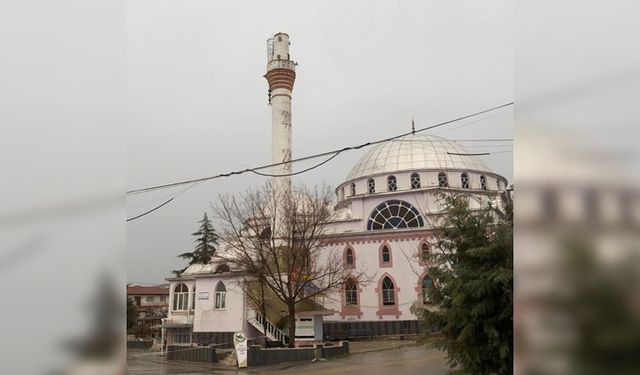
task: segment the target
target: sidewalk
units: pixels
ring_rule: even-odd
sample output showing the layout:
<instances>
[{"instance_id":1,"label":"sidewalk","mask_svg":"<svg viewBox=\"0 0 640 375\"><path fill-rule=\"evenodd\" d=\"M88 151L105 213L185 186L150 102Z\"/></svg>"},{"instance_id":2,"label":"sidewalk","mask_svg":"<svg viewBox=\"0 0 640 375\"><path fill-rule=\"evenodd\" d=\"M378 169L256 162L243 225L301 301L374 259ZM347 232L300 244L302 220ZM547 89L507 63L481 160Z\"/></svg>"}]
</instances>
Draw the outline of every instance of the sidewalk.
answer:
<instances>
[{"instance_id":1,"label":"sidewalk","mask_svg":"<svg viewBox=\"0 0 640 375\"><path fill-rule=\"evenodd\" d=\"M349 344L349 348L350 354L354 354L397 349L403 347L413 346L418 345L417 340L399 340L395 339L381 340L374 340L376 339L368 341L351 341Z\"/></svg>"},{"instance_id":2,"label":"sidewalk","mask_svg":"<svg viewBox=\"0 0 640 375\"><path fill-rule=\"evenodd\" d=\"M236 373L246 374L257 373L275 373L296 371L292 368L313 364L309 361L281 363L274 365L254 367L240 370L235 366L226 365L218 363L206 363L175 361L167 361L165 357L159 355L159 352L155 352L140 350L128 350L127 355L127 374L155 374L159 373L170 374L187 374ZM332 366L331 363L349 363L353 361L357 362L363 360L365 353L388 351L399 349L406 349L422 345L413 340L383 339L385 340L355 341L350 342L350 354L343 357L330 359L326 362L316 362L314 367Z\"/></svg>"}]
</instances>

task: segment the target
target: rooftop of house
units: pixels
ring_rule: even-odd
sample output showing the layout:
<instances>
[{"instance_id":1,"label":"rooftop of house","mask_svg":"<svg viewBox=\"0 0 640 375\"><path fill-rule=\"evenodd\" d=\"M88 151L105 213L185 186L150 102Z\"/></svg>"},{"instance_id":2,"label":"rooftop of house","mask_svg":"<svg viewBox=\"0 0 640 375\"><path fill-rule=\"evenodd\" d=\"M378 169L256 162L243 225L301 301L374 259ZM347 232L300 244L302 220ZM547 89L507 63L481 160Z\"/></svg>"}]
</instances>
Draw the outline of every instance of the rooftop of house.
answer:
<instances>
[{"instance_id":1,"label":"rooftop of house","mask_svg":"<svg viewBox=\"0 0 640 375\"><path fill-rule=\"evenodd\" d=\"M167 287L149 286L138 286L135 285L127 287L127 296L136 295L169 295L169 290Z\"/></svg>"}]
</instances>

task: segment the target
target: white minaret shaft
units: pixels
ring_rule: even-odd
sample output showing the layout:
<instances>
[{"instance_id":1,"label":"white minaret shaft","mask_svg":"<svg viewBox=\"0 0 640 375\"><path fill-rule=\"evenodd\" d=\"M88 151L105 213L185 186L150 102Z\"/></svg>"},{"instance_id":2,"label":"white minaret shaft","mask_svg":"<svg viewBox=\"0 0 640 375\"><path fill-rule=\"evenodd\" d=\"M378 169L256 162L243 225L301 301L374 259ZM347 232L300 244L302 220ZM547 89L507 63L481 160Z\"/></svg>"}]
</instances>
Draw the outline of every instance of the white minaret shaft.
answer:
<instances>
[{"instance_id":1,"label":"white minaret shaft","mask_svg":"<svg viewBox=\"0 0 640 375\"><path fill-rule=\"evenodd\" d=\"M278 33L267 41L268 58L266 78L269 85L269 98L272 109L272 164L290 161L292 156L291 149L292 140L291 117L291 106L292 92L295 79L295 62L290 59L289 50L289 36L285 33ZM290 176L274 178L274 187L280 192L290 191L291 183ZM291 163L274 166L271 173L278 175L290 174L292 170Z\"/></svg>"}]
</instances>

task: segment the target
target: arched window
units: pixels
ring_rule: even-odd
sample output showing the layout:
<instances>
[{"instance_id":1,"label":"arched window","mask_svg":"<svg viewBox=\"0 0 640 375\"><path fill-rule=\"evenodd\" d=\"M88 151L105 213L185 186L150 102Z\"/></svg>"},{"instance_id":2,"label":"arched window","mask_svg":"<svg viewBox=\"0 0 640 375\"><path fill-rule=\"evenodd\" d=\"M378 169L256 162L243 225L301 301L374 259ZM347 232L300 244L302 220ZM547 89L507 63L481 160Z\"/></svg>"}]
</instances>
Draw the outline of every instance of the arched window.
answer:
<instances>
[{"instance_id":1,"label":"arched window","mask_svg":"<svg viewBox=\"0 0 640 375\"><path fill-rule=\"evenodd\" d=\"M420 175L417 173L412 173L410 177L411 188L414 189L419 189L421 186Z\"/></svg>"},{"instance_id":2,"label":"arched window","mask_svg":"<svg viewBox=\"0 0 640 375\"><path fill-rule=\"evenodd\" d=\"M174 288L173 299L173 307L172 305L174 311L180 311L187 310L188 306L188 289L186 285L181 283Z\"/></svg>"},{"instance_id":3,"label":"arched window","mask_svg":"<svg viewBox=\"0 0 640 375\"><path fill-rule=\"evenodd\" d=\"M388 191L396 191L397 189L397 181L396 177L392 175L387 178L387 181Z\"/></svg>"},{"instance_id":4,"label":"arched window","mask_svg":"<svg viewBox=\"0 0 640 375\"><path fill-rule=\"evenodd\" d=\"M382 284L382 302L383 306L395 306L395 290L393 281L388 277L384 277Z\"/></svg>"},{"instance_id":5,"label":"arched window","mask_svg":"<svg viewBox=\"0 0 640 375\"><path fill-rule=\"evenodd\" d=\"M485 176L483 175L480 176L480 181L481 189L483 190L487 190L487 181Z\"/></svg>"},{"instance_id":6,"label":"arched window","mask_svg":"<svg viewBox=\"0 0 640 375\"><path fill-rule=\"evenodd\" d=\"M352 279L348 279L345 284L345 305L348 306L357 306L358 304L358 299L357 286L356 282Z\"/></svg>"},{"instance_id":7,"label":"arched window","mask_svg":"<svg viewBox=\"0 0 640 375\"><path fill-rule=\"evenodd\" d=\"M351 196L357 195L356 194L356 185L355 183L351 183Z\"/></svg>"},{"instance_id":8,"label":"arched window","mask_svg":"<svg viewBox=\"0 0 640 375\"><path fill-rule=\"evenodd\" d=\"M373 179L369 179L367 183L368 187L368 191L371 195L371 193L375 193L375 180Z\"/></svg>"},{"instance_id":9,"label":"arched window","mask_svg":"<svg viewBox=\"0 0 640 375\"><path fill-rule=\"evenodd\" d=\"M216 268L215 273L219 273L230 272L230 267L226 264L221 264Z\"/></svg>"},{"instance_id":10,"label":"arched window","mask_svg":"<svg viewBox=\"0 0 640 375\"><path fill-rule=\"evenodd\" d=\"M461 176L461 185L463 189L469 189L470 187L469 181L469 177L467 173L462 173Z\"/></svg>"},{"instance_id":11,"label":"arched window","mask_svg":"<svg viewBox=\"0 0 640 375\"><path fill-rule=\"evenodd\" d=\"M432 279L429 275L425 275L423 279L422 280L421 290L422 304L426 304L430 303L430 299L428 295L428 290L432 287L433 283Z\"/></svg>"},{"instance_id":12,"label":"arched window","mask_svg":"<svg viewBox=\"0 0 640 375\"><path fill-rule=\"evenodd\" d=\"M264 240L268 240L271 238L271 234L272 234L270 226L265 227L260 234L260 239Z\"/></svg>"},{"instance_id":13,"label":"arched window","mask_svg":"<svg viewBox=\"0 0 640 375\"><path fill-rule=\"evenodd\" d=\"M393 259L391 249L388 244L383 244L379 249L379 267L384 268L392 267L393 265Z\"/></svg>"},{"instance_id":14,"label":"arched window","mask_svg":"<svg viewBox=\"0 0 640 375\"><path fill-rule=\"evenodd\" d=\"M219 281L215 289L215 295L214 299L215 303L215 309L225 309L226 301L226 288L223 282Z\"/></svg>"},{"instance_id":15,"label":"arched window","mask_svg":"<svg viewBox=\"0 0 640 375\"><path fill-rule=\"evenodd\" d=\"M430 250L429 246L426 242L422 242L420 246L420 258L421 262L425 263L429 260L430 256Z\"/></svg>"},{"instance_id":16,"label":"arched window","mask_svg":"<svg viewBox=\"0 0 640 375\"><path fill-rule=\"evenodd\" d=\"M351 248L347 248L345 252L345 267L348 268L353 268L355 265L355 258L353 250Z\"/></svg>"},{"instance_id":17,"label":"arched window","mask_svg":"<svg viewBox=\"0 0 640 375\"><path fill-rule=\"evenodd\" d=\"M386 264L391 263L391 252L388 246L384 245L381 249L381 263Z\"/></svg>"},{"instance_id":18,"label":"arched window","mask_svg":"<svg viewBox=\"0 0 640 375\"><path fill-rule=\"evenodd\" d=\"M446 173L442 172L441 171L438 175L438 181L439 187L448 187L448 181Z\"/></svg>"},{"instance_id":19,"label":"arched window","mask_svg":"<svg viewBox=\"0 0 640 375\"><path fill-rule=\"evenodd\" d=\"M399 200L389 200L378 205L372 212L368 220L367 227L368 230L396 229L424 227L424 220L417 209L407 202Z\"/></svg>"},{"instance_id":20,"label":"arched window","mask_svg":"<svg viewBox=\"0 0 640 375\"><path fill-rule=\"evenodd\" d=\"M194 284L192 292L191 305L191 309L194 310L195 310L196 294L196 287Z\"/></svg>"}]
</instances>

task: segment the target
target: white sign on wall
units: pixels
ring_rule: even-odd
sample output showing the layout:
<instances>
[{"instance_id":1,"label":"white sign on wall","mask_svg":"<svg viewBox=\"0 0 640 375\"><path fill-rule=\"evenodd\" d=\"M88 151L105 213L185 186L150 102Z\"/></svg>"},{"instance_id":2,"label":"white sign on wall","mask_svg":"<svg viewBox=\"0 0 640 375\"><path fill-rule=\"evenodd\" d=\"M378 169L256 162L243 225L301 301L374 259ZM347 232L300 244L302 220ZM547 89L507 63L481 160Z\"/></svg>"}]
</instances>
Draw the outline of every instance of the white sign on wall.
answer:
<instances>
[{"instance_id":1,"label":"white sign on wall","mask_svg":"<svg viewBox=\"0 0 640 375\"><path fill-rule=\"evenodd\" d=\"M209 292L198 292L198 300L208 300L209 298Z\"/></svg>"},{"instance_id":2,"label":"white sign on wall","mask_svg":"<svg viewBox=\"0 0 640 375\"><path fill-rule=\"evenodd\" d=\"M240 368L247 368L247 342L245 334L240 331L235 333L233 337L234 345L236 353L238 366Z\"/></svg>"}]
</instances>

